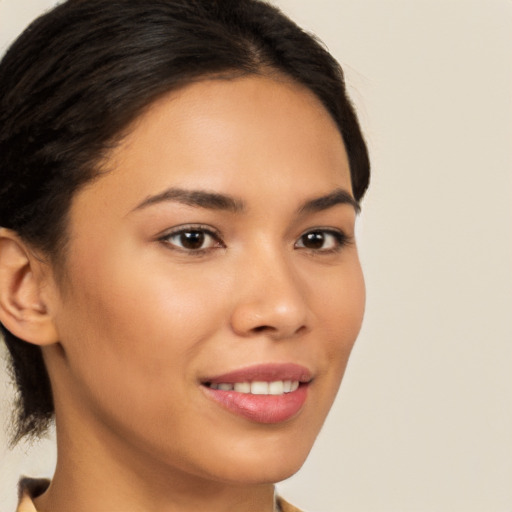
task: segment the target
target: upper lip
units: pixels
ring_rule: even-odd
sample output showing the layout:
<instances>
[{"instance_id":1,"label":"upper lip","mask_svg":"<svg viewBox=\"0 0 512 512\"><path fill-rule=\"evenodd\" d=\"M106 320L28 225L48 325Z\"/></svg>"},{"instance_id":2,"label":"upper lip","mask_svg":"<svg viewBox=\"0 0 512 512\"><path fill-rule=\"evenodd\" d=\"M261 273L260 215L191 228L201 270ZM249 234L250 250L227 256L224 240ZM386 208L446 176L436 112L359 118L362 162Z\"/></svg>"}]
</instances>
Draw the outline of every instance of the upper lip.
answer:
<instances>
[{"instance_id":1,"label":"upper lip","mask_svg":"<svg viewBox=\"0 0 512 512\"><path fill-rule=\"evenodd\" d=\"M293 363L269 363L255 365L238 369L222 374L212 376L201 380L205 383L226 383L249 382L258 381L269 382L281 380L286 381L286 380L304 382L309 382L312 378L312 374L310 370L301 365Z\"/></svg>"}]
</instances>

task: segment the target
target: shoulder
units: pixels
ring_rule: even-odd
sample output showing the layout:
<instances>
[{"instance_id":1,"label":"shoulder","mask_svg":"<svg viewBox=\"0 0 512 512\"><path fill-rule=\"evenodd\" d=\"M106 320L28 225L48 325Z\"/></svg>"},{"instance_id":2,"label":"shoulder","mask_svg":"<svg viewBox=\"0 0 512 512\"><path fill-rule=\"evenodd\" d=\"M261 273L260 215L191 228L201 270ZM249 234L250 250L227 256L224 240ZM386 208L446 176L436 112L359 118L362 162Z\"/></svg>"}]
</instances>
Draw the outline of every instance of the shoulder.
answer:
<instances>
[{"instance_id":1,"label":"shoulder","mask_svg":"<svg viewBox=\"0 0 512 512\"><path fill-rule=\"evenodd\" d=\"M43 493L48 487L51 481L47 479L34 479L25 477L25 478L20 479L18 488L19 498L18 506L15 512L37 512L33 503L33 499Z\"/></svg>"},{"instance_id":2,"label":"shoulder","mask_svg":"<svg viewBox=\"0 0 512 512\"><path fill-rule=\"evenodd\" d=\"M299 509L285 501L282 497L277 497L278 510L281 512L304 512Z\"/></svg>"},{"instance_id":3,"label":"shoulder","mask_svg":"<svg viewBox=\"0 0 512 512\"><path fill-rule=\"evenodd\" d=\"M43 493L48 487L51 481L47 479L34 479L25 477L20 480L18 489L19 495L19 500L16 512L37 512L33 503L33 499ZM277 497L278 510L281 512L302 512L302 511L284 500L283 498Z\"/></svg>"}]
</instances>

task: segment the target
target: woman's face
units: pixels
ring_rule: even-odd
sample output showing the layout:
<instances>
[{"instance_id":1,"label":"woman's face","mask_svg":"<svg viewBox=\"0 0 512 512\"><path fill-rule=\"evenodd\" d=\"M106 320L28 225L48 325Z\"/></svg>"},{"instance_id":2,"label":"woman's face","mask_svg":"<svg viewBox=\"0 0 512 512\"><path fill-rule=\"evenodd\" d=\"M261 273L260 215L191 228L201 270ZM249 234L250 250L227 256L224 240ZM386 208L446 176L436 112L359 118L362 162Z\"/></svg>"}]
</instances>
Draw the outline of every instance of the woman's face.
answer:
<instances>
[{"instance_id":1,"label":"woman's face","mask_svg":"<svg viewBox=\"0 0 512 512\"><path fill-rule=\"evenodd\" d=\"M296 471L305 459L333 401L362 320L364 305L364 284L354 238L355 215L347 157L340 134L326 110L308 90L287 81L254 76L233 80L204 80L158 100L134 125L129 135L106 159L107 172L77 193L70 210L66 281L55 293L51 309L61 344L45 352L54 388L58 422L106 445L125 460L218 481L265 483L282 479Z\"/></svg>"}]
</instances>

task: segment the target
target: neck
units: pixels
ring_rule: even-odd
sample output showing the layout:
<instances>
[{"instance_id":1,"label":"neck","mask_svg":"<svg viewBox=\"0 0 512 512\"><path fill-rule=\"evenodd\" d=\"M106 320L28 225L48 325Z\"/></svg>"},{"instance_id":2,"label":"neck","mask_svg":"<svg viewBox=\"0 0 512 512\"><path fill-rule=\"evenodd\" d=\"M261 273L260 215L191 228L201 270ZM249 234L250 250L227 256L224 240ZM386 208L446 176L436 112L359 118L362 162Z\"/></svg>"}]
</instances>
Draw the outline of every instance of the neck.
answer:
<instances>
[{"instance_id":1,"label":"neck","mask_svg":"<svg viewBox=\"0 0 512 512\"><path fill-rule=\"evenodd\" d=\"M62 424L57 416L58 455L56 471L49 489L35 501L37 510L57 512L89 512L93 510L102 510L130 512L149 510L156 512L196 512L203 509L212 512L274 512L274 484L220 482L177 469L164 461L155 462L154 458L144 454L142 450L127 450L116 436L108 435L108 431L85 430L76 425L77 429Z\"/></svg>"}]
</instances>

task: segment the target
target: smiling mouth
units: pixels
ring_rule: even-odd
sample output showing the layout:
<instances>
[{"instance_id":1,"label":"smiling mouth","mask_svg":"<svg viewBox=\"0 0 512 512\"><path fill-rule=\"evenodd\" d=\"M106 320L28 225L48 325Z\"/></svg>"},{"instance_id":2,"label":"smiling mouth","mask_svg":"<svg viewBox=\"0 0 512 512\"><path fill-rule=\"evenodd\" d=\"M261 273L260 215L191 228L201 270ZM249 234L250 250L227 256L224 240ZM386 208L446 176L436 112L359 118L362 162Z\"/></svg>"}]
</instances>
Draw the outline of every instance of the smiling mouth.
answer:
<instances>
[{"instance_id":1,"label":"smiling mouth","mask_svg":"<svg viewBox=\"0 0 512 512\"><path fill-rule=\"evenodd\" d=\"M207 397L224 409L235 415L260 424L275 424L290 420L299 414L305 405L313 378L312 373L306 368L300 365L292 364L264 364L243 368L231 372L204 379L201 385Z\"/></svg>"},{"instance_id":2,"label":"smiling mouth","mask_svg":"<svg viewBox=\"0 0 512 512\"><path fill-rule=\"evenodd\" d=\"M202 387L206 395L225 410L235 415L260 424L275 424L290 420L299 414L306 402L310 382L288 381L260 381L227 383L223 382L209 383L204 383Z\"/></svg>"},{"instance_id":3,"label":"smiling mouth","mask_svg":"<svg viewBox=\"0 0 512 512\"><path fill-rule=\"evenodd\" d=\"M298 389L300 384L298 380L277 380L269 382L263 381L224 383L223 382L217 383L205 383L204 385L212 389L223 391L234 391L239 393L257 395L269 395L278 396L293 392Z\"/></svg>"}]
</instances>

